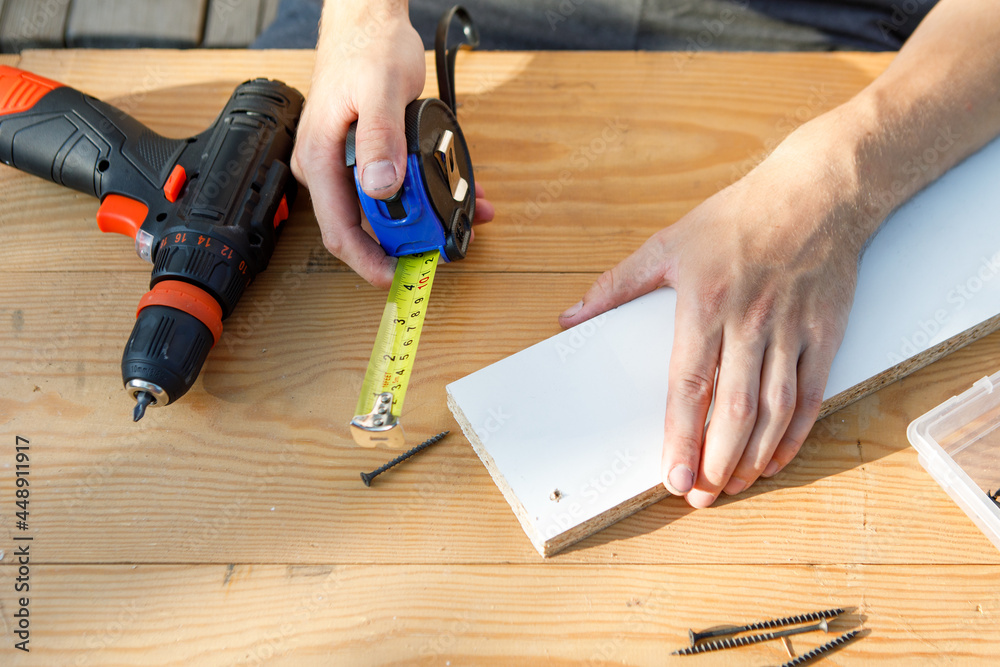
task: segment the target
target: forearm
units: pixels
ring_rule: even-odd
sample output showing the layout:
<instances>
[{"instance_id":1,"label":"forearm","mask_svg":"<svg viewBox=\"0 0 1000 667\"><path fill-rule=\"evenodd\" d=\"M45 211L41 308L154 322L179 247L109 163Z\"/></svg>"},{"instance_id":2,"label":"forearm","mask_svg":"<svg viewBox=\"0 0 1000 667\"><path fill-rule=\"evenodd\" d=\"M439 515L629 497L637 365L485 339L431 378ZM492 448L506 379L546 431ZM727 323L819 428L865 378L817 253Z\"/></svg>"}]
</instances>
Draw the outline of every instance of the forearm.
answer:
<instances>
[{"instance_id":1,"label":"forearm","mask_svg":"<svg viewBox=\"0 0 1000 667\"><path fill-rule=\"evenodd\" d=\"M325 64L333 66L345 56L358 51L363 51L384 32L387 24L397 21L408 21L408 0L327 0L324 4L319 33L317 65Z\"/></svg>"},{"instance_id":2,"label":"forearm","mask_svg":"<svg viewBox=\"0 0 1000 667\"><path fill-rule=\"evenodd\" d=\"M873 232L890 212L938 177L1000 133L1000 8L991 0L941 0L905 45L888 69L840 111L856 128L850 142L855 161L859 220Z\"/></svg>"}]
</instances>

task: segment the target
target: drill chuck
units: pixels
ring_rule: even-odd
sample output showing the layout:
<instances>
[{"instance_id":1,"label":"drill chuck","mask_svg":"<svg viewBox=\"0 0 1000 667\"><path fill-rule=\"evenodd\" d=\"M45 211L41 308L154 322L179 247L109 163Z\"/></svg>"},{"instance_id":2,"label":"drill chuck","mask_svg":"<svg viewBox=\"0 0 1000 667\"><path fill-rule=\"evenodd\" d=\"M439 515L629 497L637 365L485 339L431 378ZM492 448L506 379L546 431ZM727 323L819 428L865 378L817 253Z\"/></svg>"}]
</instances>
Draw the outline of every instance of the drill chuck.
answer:
<instances>
[{"instance_id":1,"label":"drill chuck","mask_svg":"<svg viewBox=\"0 0 1000 667\"><path fill-rule=\"evenodd\" d=\"M220 305L203 290L193 285L177 281L164 281L157 284L140 302L137 318L122 358L122 374L127 392L136 400L135 421L141 419L147 406L162 407L180 398L191 388L197 378L209 352L222 334L222 310Z\"/></svg>"}]
</instances>

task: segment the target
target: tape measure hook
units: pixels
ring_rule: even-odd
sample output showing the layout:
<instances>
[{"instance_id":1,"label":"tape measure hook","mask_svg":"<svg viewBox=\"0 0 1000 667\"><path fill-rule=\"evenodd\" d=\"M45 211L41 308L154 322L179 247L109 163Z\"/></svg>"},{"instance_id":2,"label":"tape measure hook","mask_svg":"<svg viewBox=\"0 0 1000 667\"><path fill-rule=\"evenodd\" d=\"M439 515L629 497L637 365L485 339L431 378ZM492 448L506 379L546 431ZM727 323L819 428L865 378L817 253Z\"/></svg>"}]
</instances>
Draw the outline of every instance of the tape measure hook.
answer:
<instances>
[{"instance_id":1,"label":"tape measure hook","mask_svg":"<svg viewBox=\"0 0 1000 667\"><path fill-rule=\"evenodd\" d=\"M351 420L350 425L353 438L357 444L363 447L373 448L380 444L384 444L392 448L401 448L405 446L405 435L401 424L391 411L394 398L392 392L383 392L376 398L374 406L370 413L356 416Z\"/></svg>"}]
</instances>

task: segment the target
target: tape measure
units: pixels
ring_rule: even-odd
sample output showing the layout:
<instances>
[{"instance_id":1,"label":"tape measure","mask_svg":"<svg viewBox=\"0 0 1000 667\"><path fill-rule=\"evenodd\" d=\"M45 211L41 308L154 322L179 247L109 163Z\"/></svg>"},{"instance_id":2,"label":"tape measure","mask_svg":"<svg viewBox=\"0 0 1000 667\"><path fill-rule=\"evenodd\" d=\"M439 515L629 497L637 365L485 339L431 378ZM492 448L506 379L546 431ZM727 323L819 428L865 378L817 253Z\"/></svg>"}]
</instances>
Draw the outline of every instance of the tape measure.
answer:
<instances>
[{"instance_id":1,"label":"tape measure","mask_svg":"<svg viewBox=\"0 0 1000 667\"><path fill-rule=\"evenodd\" d=\"M438 261L452 262L466 257L475 209L475 189L471 158L455 114L454 67L457 49L446 49L449 28L454 17L460 18L467 43L459 46L476 46L480 38L466 10L457 6L445 13L439 24L436 39L437 67L440 99L424 99L411 102L404 111L408 155L405 180L398 193L386 200L373 199L364 193L355 154L355 124L349 130L346 142L346 165L353 168L361 206L385 253L399 259L351 426L352 435L359 446L372 447L383 443L393 447L403 447L405 440L400 421L406 391L413 368Z\"/></svg>"},{"instance_id":2,"label":"tape measure","mask_svg":"<svg viewBox=\"0 0 1000 667\"><path fill-rule=\"evenodd\" d=\"M371 447L383 442L391 447L402 447L405 439L399 420L406 391L413 368L440 253L433 251L400 257L384 310L375 343L362 386L354 417L351 421L352 436L359 445Z\"/></svg>"}]
</instances>

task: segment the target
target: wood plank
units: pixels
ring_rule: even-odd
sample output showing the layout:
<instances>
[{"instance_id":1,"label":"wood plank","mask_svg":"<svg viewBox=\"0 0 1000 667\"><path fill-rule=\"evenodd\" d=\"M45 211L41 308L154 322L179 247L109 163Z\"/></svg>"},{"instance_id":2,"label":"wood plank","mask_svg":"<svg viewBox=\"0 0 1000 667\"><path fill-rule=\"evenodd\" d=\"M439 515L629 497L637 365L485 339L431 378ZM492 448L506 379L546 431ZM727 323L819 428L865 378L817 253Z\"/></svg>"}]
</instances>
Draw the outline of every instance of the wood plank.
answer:
<instances>
[{"instance_id":1,"label":"wood plank","mask_svg":"<svg viewBox=\"0 0 1000 667\"><path fill-rule=\"evenodd\" d=\"M34 520L47 537L37 548L45 562L403 562L531 562L538 559L482 465L456 429L445 404L445 385L558 330L555 318L566 296L591 281L590 275L462 275L440 270L403 419L412 438L425 437L449 427L455 435L365 489L357 475L392 458L388 450L363 450L352 443L347 428L377 327L385 295L346 274L316 273L279 246L271 267L246 294L194 388L174 406L152 410L137 426L130 421L131 405L121 388L119 361L146 280L135 275L104 272L0 273L0 443L19 435L45 443L46 454L32 468L41 487L32 500ZM1000 365L1000 334L996 334L901 382L819 423L803 452L782 475L708 511L694 512L681 500L667 500L560 555L559 562L733 562L727 535L741 534L740 557L753 562L997 562L1000 555L920 467L904 436L908 421ZM511 300L502 308L487 298L503 286ZM12 477L0 476L0 498L13 495ZM822 504L823 513L801 512L801 508Z\"/></svg>"},{"instance_id":2,"label":"wood plank","mask_svg":"<svg viewBox=\"0 0 1000 667\"><path fill-rule=\"evenodd\" d=\"M449 407L511 506L536 549L546 557L669 495L662 483L660 463L676 300L676 291L664 287L449 385ZM1000 166L1000 139L964 161L901 208L886 221L864 254L849 323L826 384L822 417L1000 327L1000 281L990 282L1000 264L1000 231L995 222L1000 196L993 179Z\"/></svg>"},{"instance_id":3,"label":"wood plank","mask_svg":"<svg viewBox=\"0 0 1000 667\"><path fill-rule=\"evenodd\" d=\"M497 221L479 229L470 257L454 266L459 271L604 271L639 246L650 234L675 220L754 164L761 154L802 118L845 100L867 83L890 58L881 54L866 61L840 54L813 54L796 61L770 54L719 54L719 59L696 59L678 74L669 54L629 53L577 54L579 65L556 54L461 54L457 77L463 127L477 163L477 176L498 208ZM202 130L213 120L236 85L251 76L275 76L308 93L314 54L310 52L214 52L211 69L200 52L165 52L152 68L145 60L124 64L116 53L31 52L24 66L115 103L126 102L135 116L161 133L179 137ZM0 264L48 270L87 269L91 262L84 256L53 258L40 250L68 238L93 243L95 206L69 192L62 196L67 211L45 228L22 226L23 214L37 206L56 207L53 191L20 184L20 197L0 200L0 219L18 224L15 242L0 247ZM592 142L599 149L603 133L617 116L627 118L629 129L592 161L586 162ZM282 239L298 254L308 253L320 236L317 229ZM143 271L129 252L103 255L117 271ZM550 203L547 188L556 189L561 172L570 170L573 178ZM330 257L321 270L344 271L344 265ZM433 65L429 55L427 94L433 94ZM8 170L0 170L3 187L12 187ZM532 109L532 124L523 123L522 109ZM631 99L624 114L617 101ZM580 297L567 294L567 308ZM628 91L645 90L638 99Z\"/></svg>"},{"instance_id":4,"label":"wood plank","mask_svg":"<svg viewBox=\"0 0 1000 667\"><path fill-rule=\"evenodd\" d=\"M246 48L260 32L260 20L263 9L261 6L262 0L210 0L205 29L205 35L201 46L213 48Z\"/></svg>"},{"instance_id":5,"label":"wood plank","mask_svg":"<svg viewBox=\"0 0 1000 667\"><path fill-rule=\"evenodd\" d=\"M72 0L47 0L43 3L36 0L8 0L0 9L2 16L0 23L0 50L18 52L26 48L62 48L65 44L65 32L69 7Z\"/></svg>"},{"instance_id":6,"label":"wood plank","mask_svg":"<svg viewBox=\"0 0 1000 667\"><path fill-rule=\"evenodd\" d=\"M21 58L19 54L0 54L0 64L4 65L13 66L18 66Z\"/></svg>"},{"instance_id":7,"label":"wood plank","mask_svg":"<svg viewBox=\"0 0 1000 667\"><path fill-rule=\"evenodd\" d=\"M110 667L179 664L195 667L225 664L312 665L509 665L514 664L679 665L777 664L787 657L777 641L693 657L670 656L668 651L688 645L687 629L753 621L839 606L854 608L832 624L831 635L811 634L793 638L794 649L800 654L846 630L863 627L867 635L836 653L836 665L916 665L941 660L990 665L1000 649L996 615L1000 612L1000 566L806 566L772 565L578 566L563 568L534 565L411 566L235 564L202 566L33 566L32 578L30 655L14 650L10 616L17 608L13 583L15 566L0 566L0 597L8 616L5 643L0 650L5 665L71 664Z\"/></svg>"},{"instance_id":8,"label":"wood plank","mask_svg":"<svg viewBox=\"0 0 1000 667\"><path fill-rule=\"evenodd\" d=\"M276 18L281 0L262 0L261 5L261 12L259 25L260 27L258 34L260 34L270 26Z\"/></svg>"},{"instance_id":9,"label":"wood plank","mask_svg":"<svg viewBox=\"0 0 1000 667\"><path fill-rule=\"evenodd\" d=\"M177 0L167 3L154 0L74 0L69 14L66 36L67 45L74 48L133 48L137 47L192 48L199 45L202 39L208 0Z\"/></svg>"}]
</instances>

